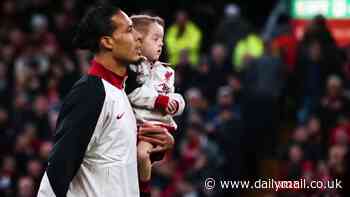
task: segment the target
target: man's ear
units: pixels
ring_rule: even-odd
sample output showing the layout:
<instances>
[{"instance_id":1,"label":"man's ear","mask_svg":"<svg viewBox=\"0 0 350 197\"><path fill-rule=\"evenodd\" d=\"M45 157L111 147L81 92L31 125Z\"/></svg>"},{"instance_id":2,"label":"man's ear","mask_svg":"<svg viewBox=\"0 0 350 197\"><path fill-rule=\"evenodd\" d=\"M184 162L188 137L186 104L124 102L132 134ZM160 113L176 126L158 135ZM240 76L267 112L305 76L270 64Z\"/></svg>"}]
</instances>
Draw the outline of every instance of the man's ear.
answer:
<instances>
[{"instance_id":1,"label":"man's ear","mask_svg":"<svg viewBox=\"0 0 350 197\"><path fill-rule=\"evenodd\" d=\"M109 36L103 36L100 40L100 45L104 48L111 50L112 50L113 46L113 41L111 37Z\"/></svg>"}]
</instances>

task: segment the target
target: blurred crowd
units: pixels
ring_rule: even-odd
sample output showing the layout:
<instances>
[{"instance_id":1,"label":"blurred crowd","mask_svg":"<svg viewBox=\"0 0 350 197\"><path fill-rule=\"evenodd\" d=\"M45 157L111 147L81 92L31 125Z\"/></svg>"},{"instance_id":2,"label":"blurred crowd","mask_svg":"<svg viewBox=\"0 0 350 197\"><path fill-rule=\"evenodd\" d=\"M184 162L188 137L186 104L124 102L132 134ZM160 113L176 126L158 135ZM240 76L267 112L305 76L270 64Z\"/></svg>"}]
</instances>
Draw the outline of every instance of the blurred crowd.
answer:
<instances>
[{"instance_id":1,"label":"blurred crowd","mask_svg":"<svg viewBox=\"0 0 350 197\"><path fill-rule=\"evenodd\" d=\"M177 118L179 128L175 135L176 144L172 155L164 162L155 165L152 177L152 196L157 197L169 197L234 196L233 191L207 190L203 187L205 179L209 177L234 180L243 179L257 179L261 173L259 167L261 161L271 159L279 161L279 176L284 179L293 180L304 178L308 180L332 180L336 178L344 180L349 176L348 160L350 137L350 91L350 47L339 48L326 25L326 20L321 16L315 17L307 27L301 41L295 38L287 16L277 24L273 38L264 39L260 36L259 29L243 17L238 6L232 4L225 7L223 16L217 19L214 26L208 28L206 21L197 20L184 10L176 11L174 23L167 23L165 37L164 59L173 65L176 72L176 91L184 95L187 102L185 114ZM77 0L66 0L54 2L47 0L20 1L6 0L0 2L0 114L0 196L9 197L34 197L46 165L46 161L53 146L52 139L59 110L63 99L72 86L88 69L91 56L88 52L73 49L71 42L75 26L79 20ZM341 190L316 190L304 192L278 193L282 196L342 196ZM287 130L287 144L282 141L281 134Z\"/></svg>"}]
</instances>

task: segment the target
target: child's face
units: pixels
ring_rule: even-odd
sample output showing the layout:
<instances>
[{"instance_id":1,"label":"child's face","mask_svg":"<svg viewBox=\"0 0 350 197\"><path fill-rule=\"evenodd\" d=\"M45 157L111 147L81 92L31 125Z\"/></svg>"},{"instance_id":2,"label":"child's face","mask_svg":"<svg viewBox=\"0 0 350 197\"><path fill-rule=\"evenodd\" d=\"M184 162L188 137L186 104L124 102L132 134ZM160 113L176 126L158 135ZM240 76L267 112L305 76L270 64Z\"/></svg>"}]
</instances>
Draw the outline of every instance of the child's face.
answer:
<instances>
[{"instance_id":1,"label":"child's face","mask_svg":"<svg viewBox=\"0 0 350 197\"><path fill-rule=\"evenodd\" d=\"M144 38L142 44L142 53L148 60L153 61L157 61L161 55L163 43L164 31L163 27L157 23L154 23L150 24L148 33Z\"/></svg>"}]
</instances>

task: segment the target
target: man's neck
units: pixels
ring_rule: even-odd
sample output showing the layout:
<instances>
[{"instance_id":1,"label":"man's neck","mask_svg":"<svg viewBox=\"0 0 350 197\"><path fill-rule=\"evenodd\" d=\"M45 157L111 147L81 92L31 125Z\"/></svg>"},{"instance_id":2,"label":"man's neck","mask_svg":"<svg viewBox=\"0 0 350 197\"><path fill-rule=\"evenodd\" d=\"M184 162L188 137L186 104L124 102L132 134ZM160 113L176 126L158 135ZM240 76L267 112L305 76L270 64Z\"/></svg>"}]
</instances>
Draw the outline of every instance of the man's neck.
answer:
<instances>
[{"instance_id":1,"label":"man's neck","mask_svg":"<svg viewBox=\"0 0 350 197\"><path fill-rule=\"evenodd\" d=\"M96 54L94 58L96 62L100 63L102 65L107 69L111 71L117 75L121 76L125 76L127 71L127 66L124 64L115 60L111 55L104 53L99 53L101 54Z\"/></svg>"}]
</instances>

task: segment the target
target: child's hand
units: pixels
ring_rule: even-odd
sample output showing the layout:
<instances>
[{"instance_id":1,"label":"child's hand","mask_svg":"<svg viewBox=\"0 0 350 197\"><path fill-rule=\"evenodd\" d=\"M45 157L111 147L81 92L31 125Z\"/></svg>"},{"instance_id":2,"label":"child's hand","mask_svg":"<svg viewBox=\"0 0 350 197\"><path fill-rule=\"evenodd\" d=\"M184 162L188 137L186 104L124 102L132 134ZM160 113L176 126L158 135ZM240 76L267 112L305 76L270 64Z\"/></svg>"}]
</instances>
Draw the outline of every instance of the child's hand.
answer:
<instances>
[{"instance_id":1,"label":"child's hand","mask_svg":"<svg viewBox=\"0 0 350 197\"><path fill-rule=\"evenodd\" d=\"M179 105L178 101L174 100L175 99L170 99L168 103L168 105L166 109L166 113L169 114L173 115L174 114L178 111Z\"/></svg>"}]
</instances>

